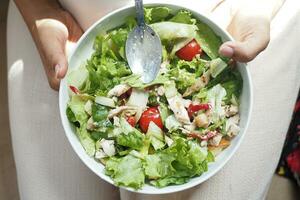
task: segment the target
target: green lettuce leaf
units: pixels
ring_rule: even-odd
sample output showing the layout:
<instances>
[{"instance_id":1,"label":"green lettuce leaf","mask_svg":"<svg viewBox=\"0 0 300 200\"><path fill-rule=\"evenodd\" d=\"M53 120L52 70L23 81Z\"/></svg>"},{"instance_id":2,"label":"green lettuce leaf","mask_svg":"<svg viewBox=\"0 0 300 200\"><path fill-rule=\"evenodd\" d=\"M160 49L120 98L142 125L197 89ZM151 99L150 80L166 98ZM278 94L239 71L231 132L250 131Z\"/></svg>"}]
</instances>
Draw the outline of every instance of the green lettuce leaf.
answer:
<instances>
[{"instance_id":1,"label":"green lettuce leaf","mask_svg":"<svg viewBox=\"0 0 300 200\"><path fill-rule=\"evenodd\" d=\"M121 118L120 120L121 130L122 128L122 133L117 136L117 144L123 146L138 150L142 149L142 148L144 144L144 136L141 132L134 128L123 118Z\"/></svg>"},{"instance_id":2,"label":"green lettuce leaf","mask_svg":"<svg viewBox=\"0 0 300 200\"><path fill-rule=\"evenodd\" d=\"M175 80L176 86L176 87L180 93L184 93L188 87L192 86L196 81L196 79L202 75L205 69L207 69L210 63L206 61L201 59L196 58L191 61L178 60L176 64L175 62L171 68L170 66L170 69L168 73L170 78L171 79Z\"/></svg>"},{"instance_id":3,"label":"green lettuce leaf","mask_svg":"<svg viewBox=\"0 0 300 200\"><path fill-rule=\"evenodd\" d=\"M210 61L210 69L211 75L214 79L215 78L227 67L227 63L225 62L220 58L217 58Z\"/></svg>"},{"instance_id":4,"label":"green lettuce leaf","mask_svg":"<svg viewBox=\"0 0 300 200\"><path fill-rule=\"evenodd\" d=\"M88 132L86 128L86 124L83 124L80 128L76 128L76 133L80 141L80 142L88 155L92 157L95 153L95 142L92 138L90 134Z\"/></svg>"},{"instance_id":5,"label":"green lettuce leaf","mask_svg":"<svg viewBox=\"0 0 300 200\"><path fill-rule=\"evenodd\" d=\"M192 13L186 10L180 10L175 16L170 19L170 21L178 23L191 24L196 24L196 19L192 18Z\"/></svg>"},{"instance_id":6,"label":"green lettuce leaf","mask_svg":"<svg viewBox=\"0 0 300 200\"><path fill-rule=\"evenodd\" d=\"M101 105L96 103L95 102L92 106L92 115L94 122L100 122L107 119L108 115L109 112L107 107Z\"/></svg>"},{"instance_id":7,"label":"green lettuce leaf","mask_svg":"<svg viewBox=\"0 0 300 200\"><path fill-rule=\"evenodd\" d=\"M154 22L164 21L170 14L170 9L166 7L156 7L152 8L145 8L145 21L147 24L156 23Z\"/></svg>"},{"instance_id":8,"label":"green lettuce leaf","mask_svg":"<svg viewBox=\"0 0 300 200\"><path fill-rule=\"evenodd\" d=\"M208 83L207 87L210 88L214 87L215 85L220 84L225 88L226 92L227 93L225 98L224 101L226 104L230 103L230 99L231 100L233 95L238 98L240 97L242 90L243 85L243 81L241 75L238 70L227 67L215 78Z\"/></svg>"},{"instance_id":9,"label":"green lettuce leaf","mask_svg":"<svg viewBox=\"0 0 300 200\"><path fill-rule=\"evenodd\" d=\"M187 88L191 86L196 82L196 78L197 78L195 73L191 73L186 70L187 69L174 68L169 71L170 77L174 78L175 79L176 87L180 93L183 93Z\"/></svg>"},{"instance_id":10,"label":"green lettuce leaf","mask_svg":"<svg viewBox=\"0 0 300 200\"><path fill-rule=\"evenodd\" d=\"M84 107L86 102L85 98L84 100L80 95L73 95L71 98L70 102L69 100L67 111L66 111L70 121L73 122L79 122L79 123L81 126L87 122L88 118L87 112L86 114Z\"/></svg>"},{"instance_id":11,"label":"green lettuce leaf","mask_svg":"<svg viewBox=\"0 0 300 200\"><path fill-rule=\"evenodd\" d=\"M156 187L162 187L173 184L182 184L188 181L191 177L202 174L203 172L207 171L207 159L206 161L207 154L207 150L202 148L195 142L191 141L186 141L185 139L178 137L180 138L175 139L172 145L168 148L152 156L146 156L145 172L148 177L156 178L157 179L149 182Z\"/></svg>"},{"instance_id":12,"label":"green lettuce leaf","mask_svg":"<svg viewBox=\"0 0 300 200\"><path fill-rule=\"evenodd\" d=\"M175 117L174 115L171 115L167 117L165 121L165 127L171 132L172 132L180 128L182 125Z\"/></svg>"},{"instance_id":13,"label":"green lettuce leaf","mask_svg":"<svg viewBox=\"0 0 300 200\"><path fill-rule=\"evenodd\" d=\"M222 102L226 95L226 90L219 84L208 90L207 94L207 98L209 102L212 107L212 118L213 122L217 122L224 117L224 111L221 106L222 106Z\"/></svg>"},{"instance_id":14,"label":"green lettuce leaf","mask_svg":"<svg viewBox=\"0 0 300 200\"><path fill-rule=\"evenodd\" d=\"M172 162L176 159L174 157L164 153L156 153L158 154L148 155L145 158L145 172L146 176L150 179L157 179L163 177L167 177L165 176L171 175L176 172L172 166Z\"/></svg>"},{"instance_id":15,"label":"green lettuce leaf","mask_svg":"<svg viewBox=\"0 0 300 200\"><path fill-rule=\"evenodd\" d=\"M185 24L181 23L171 22L160 22L158 23L157 23L150 25L153 29L159 36L161 40L165 40L169 41L174 40L180 38L188 38L192 39L195 38L196 34L198 29L196 25Z\"/></svg>"},{"instance_id":16,"label":"green lettuce leaf","mask_svg":"<svg viewBox=\"0 0 300 200\"><path fill-rule=\"evenodd\" d=\"M159 74L156 78L156 79L151 82L147 84L144 84L140 79L140 75L133 74L122 78L121 81L122 83L127 84L132 87L134 88L143 89L147 87L149 87L155 85L164 84L167 80L168 82L169 78L168 75Z\"/></svg>"},{"instance_id":17,"label":"green lettuce leaf","mask_svg":"<svg viewBox=\"0 0 300 200\"><path fill-rule=\"evenodd\" d=\"M218 54L219 48L222 44L222 42L221 37L220 37L206 24L201 22L197 22L197 24L198 30L196 38L197 41L200 45L203 50L211 59L215 59L219 57L219 52Z\"/></svg>"},{"instance_id":18,"label":"green lettuce leaf","mask_svg":"<svg viewBox=\"0 0 300 200\"><path fill-rule=\"evenodd\" d=\"M150 181L150 185L151 184L159 188L161 188L165 187L169 185L180 185L186 183L191 178L183 177L176 177L168 176L170 177L166 177L161 179Z\"/></svg>"},{"instance_id":19,"label":"green lettuce leaf","mask_svg":"<svg viewBox=\"0 0 300 200\"><path fill-rule=\"evenodd\" d=\"M166 118L167 119L170 114L171 116L171 112L167 105L167 103L165 103L159 102L159 107L158 107L162 121L165 126L166 122Z\"/></svg>"},{"instance_id":20,"label":"green lettuce leaf","mask_svg":"<svg viewBox=\"0 0 300 200\"><path fill-rule=\"evenodd\" d=\"M67 81L68 85L71 85L76 87L77 88L81 89L82 87L85 83L88 77L88 71L85 67L84 65L80 66L80 67L70 71L67 76Z\"/></svg>"},{"instance_id":21,"label":"green lettuce leaf","mask_svg":"<svg viewBox=\"0 0 300 200\"><path fill-rule=\"evenodd\" d=\"M151 121L149 125L148 130L146 135L149 137L151 145L152 145L155 150L162 149L165 145L163 132L162 131L155 123Z\"/></svg>"},{"instance_id":22,"label":"green lettuce leaf","mask_svg":"<svg viewBox=\"0 0 300 200\"><path fill-rule=\"evenodd\" d=\"M106 174L112 177L113 178L115 183L120 186L126 186L131 187L137 189L142 187L145 181L145 176L143 168L142 161L138 158L135 157L131 155L127 155L127 156L121 158L111 157L106 163Z\"/></svg>"}]
</instances>

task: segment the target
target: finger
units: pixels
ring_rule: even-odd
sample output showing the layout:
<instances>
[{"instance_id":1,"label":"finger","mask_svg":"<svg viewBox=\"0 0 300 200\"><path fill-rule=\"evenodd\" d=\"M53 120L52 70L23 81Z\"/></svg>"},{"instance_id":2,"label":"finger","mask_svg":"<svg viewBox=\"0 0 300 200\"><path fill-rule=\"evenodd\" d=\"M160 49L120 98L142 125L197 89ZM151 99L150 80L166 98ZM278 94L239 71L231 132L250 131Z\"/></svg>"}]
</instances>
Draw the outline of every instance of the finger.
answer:
<instances>
[{"instance_id":1,"label":"finger","mask_svg":"<svg viewBox=\"0 0 300 200\"><path fill-rule=\"evenodd\" d=\"M54 64L55 77L56 79L60 79L64 78L67 72L68 66L67 60L65 54L61 52L62 53L59 53L55 54L55 59L54 57L52 67Z\"/></svg>"},{"instance_id":2,"label":"finger","mask_svg":"<svg viewBox=\"0 0 300 200\"><path fill-rule=\"evenodd\" d=\"M239 15L240 16L235 17L227 29L236 40L237 41L230 41L226 42L220 47L219 51L220 55L227 57L232 58L237 61L242 62L248 62L252 60L261 52L266 48L269 42L270 38L270 26L269 22L266 18L260 17L247 16L247 17Z\"/></svg>"},{"instance_id":3,"label":"finger","mask_svg":"<svg viewBox=\"0 0 300 200\"><path fill-rule=\"evenodd\" d=\"M51 43L47 43L47 46L44 46L45 58L47 61L45 64L48 72L51 79L55 80L55 79L59 80L63 78L67 72L68 64L65 52L65 41L61 41L57 39L53 39Z\"/></svg>"},{"instance_id":4,"label":"finger","mask_svg":"<svg viewBox=\"0 0 300 200\"><path fill-rule=\"evenodd\" d=\"M220 48L219 53L223 56L228 57L240 62L248 62L252 60L261 52L266 48L269 42L269 37L266 33L265 35L259 34L259 35L255 33L245 39L245 41L239 42L240 41L233 42L235 41L230 41L223 44Z\"/></svg>"}]
</instances>

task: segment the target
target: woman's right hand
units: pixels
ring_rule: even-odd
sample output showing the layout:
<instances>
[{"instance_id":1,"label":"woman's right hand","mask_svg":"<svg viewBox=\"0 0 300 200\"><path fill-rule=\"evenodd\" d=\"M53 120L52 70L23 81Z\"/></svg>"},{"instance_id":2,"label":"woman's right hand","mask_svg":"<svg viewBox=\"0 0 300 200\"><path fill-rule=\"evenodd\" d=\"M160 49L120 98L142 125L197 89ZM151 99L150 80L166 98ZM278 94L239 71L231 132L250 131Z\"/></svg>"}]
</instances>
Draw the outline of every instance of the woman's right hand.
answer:
<instances>
[{"instance_id":1,"label":"woman's right hand","mask_svg":"<svg viewBox=\"0 0 300 200\"><path fill-rule=\"evenodd\" d=\"M40 54L48 80L50 87L55 90L59 89L60 80L66 75L68 66L66 51L66 46L68 42L75 42L79 39L83 32L81 28L71 14L64 10L56 0L14 0L21 13L31 33Z\"/></svg>"},{"instance_id":2,"label":"woman's right hand","mask_svg":"<svg viewBox=\"0 0 300 200\"><path fill-rule=\"evenodd\" d=\"M66 46L67 42L75 42L79 39L83 32L78 23L74 19L67 11L59 10L54 11L55 18L52 19L50 18L41 19L36 21L36 33L34 37L37 46L44 66L45 72L47 76L50 87L55 90L58 90L61 79L66 75L68 66L66 51Z\"/></svg>"}]
</instances>

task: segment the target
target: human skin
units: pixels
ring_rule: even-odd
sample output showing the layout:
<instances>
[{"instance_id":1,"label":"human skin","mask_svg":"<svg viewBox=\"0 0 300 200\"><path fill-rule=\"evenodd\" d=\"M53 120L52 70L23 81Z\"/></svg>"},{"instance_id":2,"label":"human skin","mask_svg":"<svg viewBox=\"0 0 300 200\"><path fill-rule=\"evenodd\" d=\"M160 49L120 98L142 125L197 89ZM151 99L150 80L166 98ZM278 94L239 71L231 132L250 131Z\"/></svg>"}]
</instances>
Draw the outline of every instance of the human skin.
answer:
<instances>
[{"instance_id":1,"label":"human skin","mask_svg":"<svg viewBox=\"0 0 300 200\"><path fill-rule=\"evenodd\" d=\"M14 0L19 9L31 33L36 45L43 63L50 87L55 90L58 90L61 79L66 75L68 67L66 52L66 45L70 42L75 42L79 39L83 32L81 28L72 15L61 7L58 1L54 0ZM241 62L248 62L252 60L267 47L270 39L270 22L285 0L241 0L234 3L231 21L227 28L236 41L225 42L220 48L219 53L224 56L228 57ZM221 5L221 1L217 6Z\"/></svg>"}]
</instances>

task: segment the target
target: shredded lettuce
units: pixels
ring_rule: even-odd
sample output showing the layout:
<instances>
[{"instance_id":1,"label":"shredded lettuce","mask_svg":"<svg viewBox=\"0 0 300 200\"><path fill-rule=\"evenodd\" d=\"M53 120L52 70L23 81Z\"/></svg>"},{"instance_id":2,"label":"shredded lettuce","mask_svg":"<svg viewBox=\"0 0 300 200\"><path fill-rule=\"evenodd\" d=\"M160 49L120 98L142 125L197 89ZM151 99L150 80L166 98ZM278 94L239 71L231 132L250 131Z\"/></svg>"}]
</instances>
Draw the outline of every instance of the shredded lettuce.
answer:
<instances>
[{"instance_id":1,"label":"shredded lettuce","mask_svg":"<svg viewBox=\"0 0 300 200\"><path fill-rule=\"evenodd\" d=\"M79 139L83 147L88 155L92 157L95 153L95 142L92 138L90 134L88 132L86 128L86 124L83 124L81 127L76 129L76 132Z\"/></svg>"},{"instance_id":2,"label":"shredded lettuce","mask_svg":"<svg viewBox=\"0 0 300 200\"><path fill-rule=\"evenodd\" d=\"M196 25L185 24L173 22L161 22L153 24L152 23L151 27L159 36L161 40L168 40L168 41L180 38L188 38L192 39L195 38L196 34L198 29Z\"/></svg>"},{"instance_id":3,"label":"shredded lettuce","mask_svg":"<svg viewBox=\"0 0 300 200\"><path fill-rule=\"evenodd\" d=\"M190 179L188 178L201 174L207 170L207 159L206 161L207 154L207 150L200 147L196 142L190 141L188 142L181 138L177 138L173 143L168 149L164 150L156 155L156 158L148 159L148 160L152 162L150 165L149 161L146 166L151 166L151 170L146 167L148 174L157 178L159 178L150 182L153 186L162 187L172 184L180 184L184 183ZM167 172L160 169L164 169L167 168ZM146 158L146 163L147 163L147 157Z\"/></svg>"},{"instance_id":4,"label":"shredded lettuce","mask_svg":"<svg viewBox=\"0 0 300 200\"><path fill-rule=\"evenodd\" d=\"M201 22L197 22L197 24L196 24L198 28L196 39L197 41L201 46L201 47L206 54L212 59L215 59L219 57L219 52L218 54L219 48L222 44L222 42L221 37L220 37L206 24Z\"/></svg>"},{"instance_id":5,"label":"shredded lettuce","mask_svg":"<svg viewBox=\"0 0 300 200\"><path fill-rule=\"evenodd\" d=\"M140 75L133 74L125 77L124 77L121 79L122 83L127 84L132 87L134 88L143 89L150 86L164 84L167 80L168 82L169 78L168 75L159 74L156 78L156 79L151 82L147 84L144 84L140 79Z\"/></svg>"},{"instance_id":6,"label":"shredded lettuce","mask_svg":"<svg viewBox=\"0 0 300 200\"><path fill-rule=\"evenodd\" d=\"M143 147L144 141L144 136L141 132L134 128L123 118L121 118L120 121L121 126L122 130L122 133L117 136L116 141L117 139L117 144L134 149L139 150Z\"/></svg>"},{"instance_id":7,"label":"shredded lettuce","mask_svg":"<svg viewBox=\"0 0 300 200\"><path fill-rule=\"evenodd\" d=\"M242 90L243 85L243 81L240 73L235 69L231 69L228 67L224 69L217 77L210 81L207 87L210 88L218 84L221 84L225 89L227 94L224 100L224 102L227 104L231 102L232 96L239 98Z\"/></svg>"},{"instance_id":8,"label":"shredded lettuce","mask_svg":"<svg viewBox=\"0 0 300 200\"><path fill-rule=\"evenodd\" d=\"M170 9L166 7L155 7L153 8L145 8L145 21L148 25L149 24L165 20L170 14Z\"/></svg>"},{"instance_id":9,"label":"shredded lettuce","mask_svg":"<svg viewBox=\"0 0 300 200\"><path fill-rule=\"evenodd\" d=\"M165 127L171 132L172 132L180 128L182 125L175 117L174 115L171 115L167 117L165 121Z\"/></svg>"},{"instance_id":10,"label":"shredded lettuce","mask_svg":"<svg viewBox=\"0 0 300 200\"><path fill-rule=\"evenodd\" d=\"M149 137L151 145L152 145L155 150L162 149L165 145L163 132L162 131L155 123L151 121L149 125L148 130L146 135Z\"/></svg>"},{"instance_id":11,"label":"shredded lettuce","mask_svg":"<svg viewBox=\"0 0 300 200\"><path fill-rule=\"evenodd\" d=\"M224 111L221 106L222 106L222 100L225 98L226 94L226 90L219 84L208 90L207 94L207 98L209 102L212 107L213 111L212 112L212 120L215 122L217 122L224 117Z\"/></svg>"},{"instance_id":12,"label":"shredded lettuce","mask_svg":"<svg viewBox=\"0 0 300 200\"><path fill-rule=\"evenodd\" d=\"M145 174L143 170L143 165L141 159L135 157L131 155L127 155L127 156L121 158L111 157L106 163L106 174L114 178L114 182L118 185L123 186L128 186L136 189L140 188L144 185L145 179Z\"/></svg>"},{"instance_id":13,"label":"shredded lettuce","mask_svg":"<svg viewBox=\"0 0 300 200\"><path fill-rule=\"evenodd\" d=\"M80 95L73 95L71 98L71 99L68 104L67 115L72 121L73 122L78 122L81 126L87 122L88 118L87 112L86 114L84 107L86 102Z\"/></svg>"},{"instance_id":14,"label":"shredded lettuce","mask_svg":"<svg viewBox=\"0 0 300 200\"><path fill-rule=\"evenodd\" d=\"M191 12L190 12L186 10L180 10L175 16L170 19L170 21L178 23L191 24L196 24L196 19L192 18L192 16Z\"/></svg>"}]
</instances>

